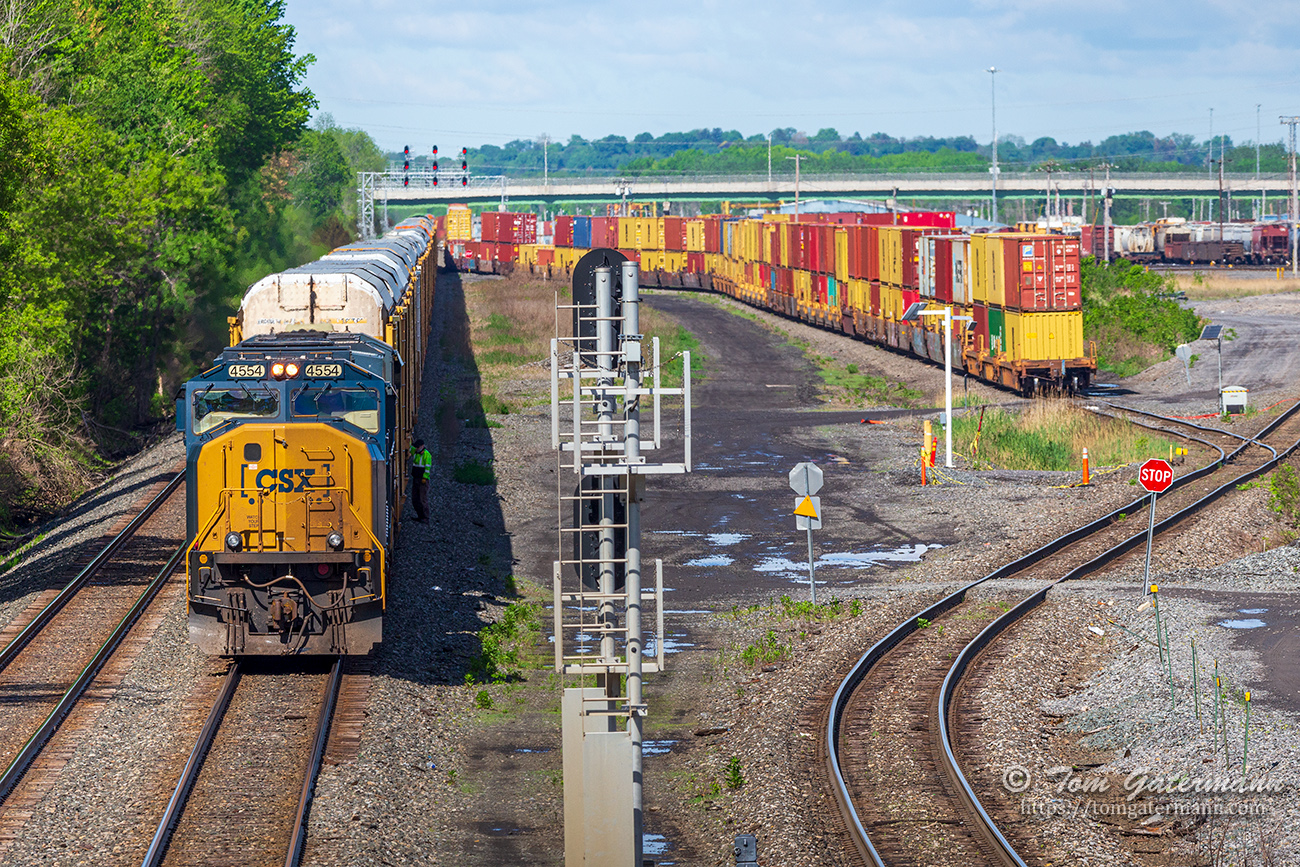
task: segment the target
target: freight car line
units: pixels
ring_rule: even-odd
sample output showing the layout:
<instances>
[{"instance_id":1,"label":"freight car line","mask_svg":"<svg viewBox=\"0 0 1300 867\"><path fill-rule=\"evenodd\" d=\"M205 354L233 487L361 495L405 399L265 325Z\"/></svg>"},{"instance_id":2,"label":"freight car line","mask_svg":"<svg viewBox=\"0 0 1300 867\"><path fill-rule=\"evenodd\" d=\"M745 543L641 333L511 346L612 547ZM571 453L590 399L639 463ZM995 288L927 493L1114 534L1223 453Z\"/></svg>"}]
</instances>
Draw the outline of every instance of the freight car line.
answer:
<instances>
[{"instance_id":1,"label":"freight car line","mask_svg":"<svg viewBox=\"0 0 1300 867\"><path fill-rule=\"evenodd\" d=\"M143 861L144 867L158 867L163 864L244 865L259 863L296 867L302 856L311 801L343 683L343 657L335 657L327 675L304 669L252 669L254 662L232 662L220 691L186 763ZM257 686L239 690L245 677ZM263 773L249 773L255 760ZM257 777L258 785L249 785L250 776Z\"/></svg>"},{"instance_id":2,"label":"freight car line","mask_svg":"<svg viewBox=\"0 0 1300 867\"><path fill-rule=\"evenodd\" d=\"M174 554L140 593L128 583L142 568L125 555L132 554L143 562L157 561L149 546L157 541L150 537L133 538L178 488L184 474L173 478L54 599L50 601L4 649L0 682L10 694L29 696L27 700L6 705L0 733L0 750L9 763L0 778L0 804L7 800L39 754L171 576L179 562L183 548ZM156 518L155 524L179 519L175 504ZM88 636L101 635L105 627L111 631L98 642L87 642ZM160 528L159 537L166 538L168 533ZM117 554L117 563L105 569Z\"/></svg>"},{"instance_id":3,"label":"freight car line","mask_svg":"<svg viewBox=\"0 0 1300 867\"><path fill-rule=\"evenodd\" d=\"M883 865L881 850L888 855L907 851L906 846L958 837L953 846L992 855L1002 864L1025 864L985 810L960 769L951 742L948 718L956 688L975 657L1011 624L1045 600L1049 588L1062 581L1080 578L1101 568L1138 544L1145 534L1129 537L1075 566L987 626L961 650L936 693L932 690L934 665L957 639L969 635L968 621L988 618L966 599L967 592L988 581L1022 574L1043 561L1062 555L1067 562L1078 563L1079 548L1074 544L1110 527L1120 515L1119 509L1063 536L969 584L902 623L865 653L841 683L829 707L826 734L828 774L855 847L866 864ZM851 732L875 721L858 717L868 703L853 700L864 693L863 685L885 674L884 682L896 684L909 659L928 658L930 674L922 680L903 720L911 722L899 733L921 741L896 756L933 756L933 764L913 759L911 781L952 795L952 800L927 816L931 826L927 836L900 839L900 831L915 828L913 823L899 824L899 819L916 818L915 805L880 799L878 793L890 787L852 778L854 771L871 770L870 753L880 753L880 744L864 748L845 743ZM1286 451L1214 488L1158 523L1155 531L1162 533L1246 479L1267 471L1300 446L1299 401L1261 432L1258 438L1283 433L1290 444ZM1174 486L1184 488L1217 472L1222 464L1216 463L1177 479ZM865 804L866 819L858 812L859 795L869 791L874 799ZM934 863L939 849L922 853L923 863ZM1250 446L1245 442L1225 460L1234 460ZM915 724L921 711L936 726ZM944 627L931 631L922 627L940 622ZM1139 499L1124 509L1133 511L1142 505ZM877 700L888 692L878 689L872 695Z\"/></svg>"}]
</instances>

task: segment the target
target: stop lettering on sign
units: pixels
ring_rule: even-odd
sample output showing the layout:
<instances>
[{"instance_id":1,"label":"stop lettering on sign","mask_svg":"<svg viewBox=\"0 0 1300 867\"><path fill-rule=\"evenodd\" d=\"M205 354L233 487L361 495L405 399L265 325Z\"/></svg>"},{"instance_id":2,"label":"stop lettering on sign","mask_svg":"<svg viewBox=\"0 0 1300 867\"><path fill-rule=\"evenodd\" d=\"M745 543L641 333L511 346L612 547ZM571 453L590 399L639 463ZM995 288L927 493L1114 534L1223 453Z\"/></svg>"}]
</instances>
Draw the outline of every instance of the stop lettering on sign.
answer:
<instances>
[{"instance_id":1,"label":"stop lettering on sign","mask_svg":"<svg viewBox=\"0 0 1300 867\"><path fill-rule=\"evenodd\" d=\"M1158 459L1151 459L1144 463L1139 470L1139 482L1144 489L1153 493L1163 492L1171 486L1173 479L1173 469L1166 461Z\"/></svg>"}]
</instances>

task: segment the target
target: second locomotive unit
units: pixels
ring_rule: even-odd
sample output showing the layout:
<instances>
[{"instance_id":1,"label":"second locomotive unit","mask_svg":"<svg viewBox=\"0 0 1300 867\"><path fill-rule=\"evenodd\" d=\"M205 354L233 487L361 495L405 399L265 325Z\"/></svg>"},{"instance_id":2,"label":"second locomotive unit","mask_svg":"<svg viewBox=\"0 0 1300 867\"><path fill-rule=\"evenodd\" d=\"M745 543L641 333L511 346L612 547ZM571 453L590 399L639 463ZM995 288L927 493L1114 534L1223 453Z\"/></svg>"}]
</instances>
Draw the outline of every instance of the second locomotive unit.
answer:
<instances>
[{"instance_id":1,"label":"second locomotive unit","mask_svg":"<svg viewBox=\"0 0 1300 867\"><path fill-rule=\"evenodd\" d=\"M389 565L407 474L405 457L416 415L436 277L436 223L418 217L401 224L381 239L340 247L318 261L261 279L248 290L231 325L231 344L207 370L187 383L178 402L178 424L186 439L189 548L186 557L190 637L201 650L212 655L366 654L381 640Z\"/></svg>"}]
</instances>

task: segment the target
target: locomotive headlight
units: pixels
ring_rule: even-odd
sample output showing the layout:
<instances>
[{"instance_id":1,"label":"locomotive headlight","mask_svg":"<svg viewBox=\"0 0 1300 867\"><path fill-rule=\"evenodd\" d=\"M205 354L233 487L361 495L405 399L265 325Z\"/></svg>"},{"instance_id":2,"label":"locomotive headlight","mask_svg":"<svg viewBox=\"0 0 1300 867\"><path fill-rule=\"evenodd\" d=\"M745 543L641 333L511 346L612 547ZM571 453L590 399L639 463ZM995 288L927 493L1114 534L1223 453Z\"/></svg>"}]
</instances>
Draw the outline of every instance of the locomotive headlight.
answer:
<instances>
[{"instance_id":1,"label":"locomotive headlight","mask_svg":"<svg viewBox=\"0 0 1300 867\"><path fill-rule=\"evenodd\" d=\"M300 371L299 364L292 362L285 363L285 374L290 378L297 377Z\"/></svg>"},{"instance_id":2,"label":"locomotive headlight","mask_svg":"<svg viewBox=\"0 0 1300 867\"><path fill-rule=\"evenodd\" d=\"M243 540L241 534L235 532L231 532L226 535L225 540L226 547L232 551L239 551L242 547Z\"/></svg>"},{"instance_id":3,"label":"locomotive headlight","mask_svg":"<svg viewBox=\"0 0 1300 867\"><path fill-rule=\"evenodd\" d=\"M343 546L344 542L343 536L337 532L333 532L328 535L326 540L329 547L337 550Z\"/></svg>"},{"instance_id":4,"label":"locomotive headlight","mask_svg":"<svg viewBox=\"0 0 1300 867\"><path fill-rule=\"evenodd\" d=\"M276 362L272 364L271 369L272 376L277 379L283 378L285 374L285 364L282 362Z\"/></svg>"}]
</instances>

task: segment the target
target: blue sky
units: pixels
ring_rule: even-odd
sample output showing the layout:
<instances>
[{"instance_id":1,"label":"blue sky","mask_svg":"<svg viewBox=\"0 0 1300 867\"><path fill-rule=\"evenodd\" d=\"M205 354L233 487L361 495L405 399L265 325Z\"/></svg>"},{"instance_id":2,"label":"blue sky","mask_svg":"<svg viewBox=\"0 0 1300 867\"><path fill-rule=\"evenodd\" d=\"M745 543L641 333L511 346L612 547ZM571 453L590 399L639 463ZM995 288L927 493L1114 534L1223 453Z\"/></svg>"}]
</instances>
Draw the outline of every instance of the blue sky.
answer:
<instances>
[{"instance_id":1,"label":"blue sky","mask_svg":"<svg viewBox=\"0 0 1300 867\"><path fill-rule=\"evenodd\" d=\"M1205 139L1212 129L1241 142L1256 138L1256 104L1261 104L1263 142L1280 141L1279 115L1300 115L1300 0L1252 4L1216 0L1134 3L1098 0L1082 5L1056 2L896 2L657 0L653 2L469 2L442 4L385 1L288 0L286 19L298 32L297 50L317 56L305 82L341 126L365 128L384 149L474 146L549 135L552 140L722 127L749 135L787 126L811 133L832 126L842 134L972 135L982 143L991 138L989 66L997 66L997 131L1031 140L1043 135L1071 143L1145 128L1159 135L1182 131Z\"/></svg>"}]
</instances>

